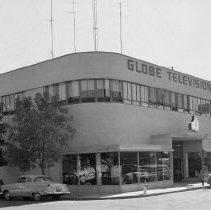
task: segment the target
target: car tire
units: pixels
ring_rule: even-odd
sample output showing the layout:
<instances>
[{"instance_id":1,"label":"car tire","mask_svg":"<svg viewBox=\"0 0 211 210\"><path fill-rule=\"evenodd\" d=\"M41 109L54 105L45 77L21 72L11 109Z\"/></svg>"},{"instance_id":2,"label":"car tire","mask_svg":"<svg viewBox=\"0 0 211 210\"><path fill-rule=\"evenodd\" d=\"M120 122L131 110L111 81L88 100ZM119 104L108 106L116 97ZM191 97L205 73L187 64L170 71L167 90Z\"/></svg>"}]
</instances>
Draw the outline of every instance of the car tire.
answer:
<instances>
[{"instance_id":1,"label":"car tire","mask_svg":"<svg viewBox=\"0 0 211 210\"><path fill-rule=\"evenodd\" d=\"M12 199L11 198L9 191L4 191L3 195L4 199L8 201Z\"/></svg>"},{"instance_id":2,"label":"car tire","mask_svg":"<svg viewBox=\"0 0 211 210\"><path fill-rule=\"evenodd\" d=\"M40 193L34 193L33 195L33 199L36 201L40 201L42 197Z\"/></svg>"}]
</instances>

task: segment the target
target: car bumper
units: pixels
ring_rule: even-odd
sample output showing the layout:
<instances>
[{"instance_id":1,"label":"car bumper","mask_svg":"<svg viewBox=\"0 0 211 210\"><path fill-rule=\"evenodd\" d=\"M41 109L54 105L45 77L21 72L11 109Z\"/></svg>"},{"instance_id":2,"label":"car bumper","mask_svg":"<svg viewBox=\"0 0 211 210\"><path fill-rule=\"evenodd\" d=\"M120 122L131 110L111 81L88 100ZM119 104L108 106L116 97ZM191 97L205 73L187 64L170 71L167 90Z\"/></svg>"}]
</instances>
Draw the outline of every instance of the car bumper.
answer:
<instances>
[{"instance_id":1,"label":"car bumper","mask_svg":"<svg viewBox=\"0 0 211 210\"><path fill-rule=\"evenodd\" d=\"M44 192L41 194L47 196L56 195L67 195L71 193L69 192Z\"/></svg>"}]
</instances>

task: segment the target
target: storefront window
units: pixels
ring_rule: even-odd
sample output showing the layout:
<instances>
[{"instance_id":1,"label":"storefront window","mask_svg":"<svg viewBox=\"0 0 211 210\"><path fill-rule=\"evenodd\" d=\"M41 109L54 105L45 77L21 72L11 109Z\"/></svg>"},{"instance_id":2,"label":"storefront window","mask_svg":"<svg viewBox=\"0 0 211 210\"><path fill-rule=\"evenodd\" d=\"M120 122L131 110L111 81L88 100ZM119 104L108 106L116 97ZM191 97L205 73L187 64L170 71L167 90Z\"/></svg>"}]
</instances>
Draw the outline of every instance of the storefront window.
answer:
<instances>
[{"instance_id":1,"label":"storefront window","mask_svg":"<svg viewBox=\"0 0 211 210\"><path fill-rule=\"evenodd\" d=\"M70 185L77 185L78 183L77 166L77 156L75 155L67 155L65 156L64 156L62 164L63 172L63 183Z\"/></svg>"},{"instance_id":2,"label":"storefront window","mask_svg":"<svg viewBox=\"0 0 211 210\"><path fill-rule=\"evenodd\" d=\"M78 170L78 176L80 185L95 185L97 184L96 177L96 164L95 155L94 153L92 154L83 154L79 155Z\"/></svg>"},{"instance_id":3,"label":"storefront window","mask_svg":"<svg viewBox=\"0 0 211 210\"><path fill-rule=\"evenodd\" d=\"M204 157L205 155L204 160L204 167L205 165L210 173L211 170L211 152L205 152L205 153Z\"/></svg>"},{"instance_id":4,"label":"storefront window","mask_svg":"<svg viewBox=\"0 0 211 210\"><path fill-rule=\"evenodd\" d=\"M154 152L140 152L139 155L139 176L140 182L143 182L145 180L148 182L156 181L157 177L157 172L156 157Z\"/></svg>"},{"instance_id":5,"label":"storefront window","mask_svg":"<svg viewBox=\"0 0 211 210\"><path fill-rule=\"evenodd\" d=\"M110 153L101 153L101 171L102 185L118 185L119 183L120 172L120 168L118 164L118 153L116 152L112 152Z\"/></svg>"},{"instance_id":6,"label":"storefront window","mask_svg":"<svg viewBox=\"0 0 211 210\"><path fill-rule=\"evenodd\" d=\"M169 180L171 179L170 161L170 154L167 152L158 152L157 155L157 175L158 181Z\"/></svg>"},{"instance_id":7,"label":"storefront window","mask_svg":"<svg viewBox=\"0 0 211 210\"><path fill-rule=\"evenodd\" d=\"M129 184L138 183L138 174L137 157L137 152L124 152L120 153L120 158L122 174L121 181L122 179L122 184Z\"/></svg>"}]
</instances>

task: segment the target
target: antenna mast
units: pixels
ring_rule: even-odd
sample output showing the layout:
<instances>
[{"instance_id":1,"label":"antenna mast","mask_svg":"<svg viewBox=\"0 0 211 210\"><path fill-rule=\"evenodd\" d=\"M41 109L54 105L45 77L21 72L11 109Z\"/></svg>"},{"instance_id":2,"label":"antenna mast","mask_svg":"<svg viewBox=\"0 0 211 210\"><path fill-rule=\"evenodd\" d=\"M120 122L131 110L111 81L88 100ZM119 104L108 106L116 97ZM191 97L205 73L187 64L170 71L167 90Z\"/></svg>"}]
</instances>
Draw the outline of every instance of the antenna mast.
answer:
<instances>
[{"instance_id":1,"label":"antenna mast","mask_svg":"<svg viewBox=\"0 0 211 210\"><path fill-rule=\"evenodd\" d=\"M50 21L51 29L51 54L53 60L54 57L54 48L53 33L53 0L51 0L51 17L49 21Z\"/></svg>"},{"instance_id":2,"label":"antenna mast","mask_svg":"<svg viewBox=\"0 0 211 210\"><path fill-rule=\"evenodd\" d=\"M72 7L73 20L74 32L74 51L76 54L76 24L75 9L75 0L73 0L72 3L73 6Z\"/></svg>"},{"instance_id":3,"label":"antenna mast","mask_svg":"<svg viewBox=\"0 0 211 210\"><path fill-rule=\"evenodd\" d=\"M120 0L120 49L122 55L122 3Z\"/></svg>"},{"instance_id":4,"label":"antenna mast","mask_svg":"<svg viewBox=\"0 0 211 210\"><path fill-rule=\"evenodd\" d=\"M98 49L98 34L97 19L97 0L92 0L93 14L93 30L94 46L94 50L97 51Z\"/></svg>"}]
</instances>

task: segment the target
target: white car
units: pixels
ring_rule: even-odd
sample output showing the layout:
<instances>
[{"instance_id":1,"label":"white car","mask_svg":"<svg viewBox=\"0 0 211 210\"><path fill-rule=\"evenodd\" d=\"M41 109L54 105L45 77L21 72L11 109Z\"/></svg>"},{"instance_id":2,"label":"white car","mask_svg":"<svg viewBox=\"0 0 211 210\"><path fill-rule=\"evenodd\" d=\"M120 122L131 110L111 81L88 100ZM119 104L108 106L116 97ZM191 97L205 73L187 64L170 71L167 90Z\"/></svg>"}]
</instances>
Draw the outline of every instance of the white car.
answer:
<instances>
[{"instance_id":1,"label":"white car","mask_svg":"<svg viewBox=\"0 0 211 210\"><path fill-rule=\"evenodd\" d=\"M30 198L34 198L34 200L39 201L43 197L51 196L55 199L59 199L61 195L69 194L70 193L68 189L67 185L53 182L49 176L43 175L24 175L20 177L19 178L16 184L3 185L1 186L1 190L3 194L4 199L9 200L13 197L22 197L27 199Z\"/></svg>"}]
</instances>

